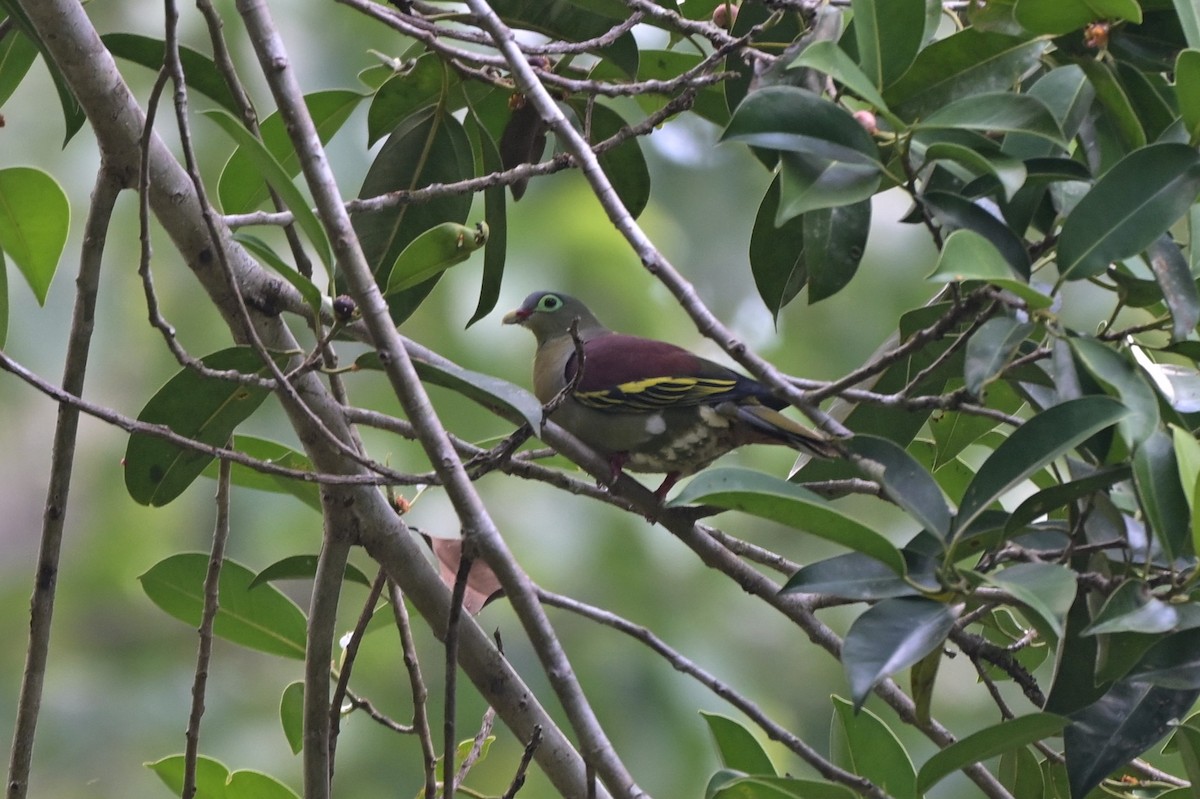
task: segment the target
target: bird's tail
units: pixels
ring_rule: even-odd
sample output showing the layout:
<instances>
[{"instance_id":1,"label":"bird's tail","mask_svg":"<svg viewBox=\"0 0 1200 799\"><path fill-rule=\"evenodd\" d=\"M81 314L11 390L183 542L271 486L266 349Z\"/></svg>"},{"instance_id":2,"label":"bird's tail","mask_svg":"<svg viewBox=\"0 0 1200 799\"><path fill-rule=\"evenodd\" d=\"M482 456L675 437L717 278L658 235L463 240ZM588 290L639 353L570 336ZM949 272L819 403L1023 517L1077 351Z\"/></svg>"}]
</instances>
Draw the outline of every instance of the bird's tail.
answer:
<instances>
[{"instance_id":1,"label":"bird's tail","mask_svg":"<svg viewBox=\"0 0 1200 799\"><path fill-rule=\"evenodd\" d=\"M799 450L806 451L818 457L829 458L837 457L839 453L834 444L826 437L765 406L754 404L738 404L727 402L718 407L718 411L724 415L732 417L743 424L755 442L783 444Z\"/></svg>"}]
</instances>

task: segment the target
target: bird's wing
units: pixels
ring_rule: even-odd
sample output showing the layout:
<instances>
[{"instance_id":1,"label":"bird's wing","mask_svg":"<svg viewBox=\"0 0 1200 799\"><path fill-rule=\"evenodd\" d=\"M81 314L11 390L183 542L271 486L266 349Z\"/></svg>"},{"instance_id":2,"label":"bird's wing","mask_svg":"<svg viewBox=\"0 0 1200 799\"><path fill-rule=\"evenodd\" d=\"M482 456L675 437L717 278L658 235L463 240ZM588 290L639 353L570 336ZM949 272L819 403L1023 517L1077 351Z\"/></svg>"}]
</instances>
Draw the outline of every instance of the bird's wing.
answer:
<instances>
[{"instance_id":1,"label":"bird's wing","mask_svg":"<svg viewBox=\"0 0 1200 799\"><path fill-rule=\"evenodd\" d=\"M583 374L573 396L579 402L593 408L616 411L651 411L671 407L691 406L770 396L765 387L753 380L677 346L654 340L619 334L608 334L585 342ZM564 378L570 382L576 371L576 357L572 355L566 365Z\"/></svg>"}]
</instances>

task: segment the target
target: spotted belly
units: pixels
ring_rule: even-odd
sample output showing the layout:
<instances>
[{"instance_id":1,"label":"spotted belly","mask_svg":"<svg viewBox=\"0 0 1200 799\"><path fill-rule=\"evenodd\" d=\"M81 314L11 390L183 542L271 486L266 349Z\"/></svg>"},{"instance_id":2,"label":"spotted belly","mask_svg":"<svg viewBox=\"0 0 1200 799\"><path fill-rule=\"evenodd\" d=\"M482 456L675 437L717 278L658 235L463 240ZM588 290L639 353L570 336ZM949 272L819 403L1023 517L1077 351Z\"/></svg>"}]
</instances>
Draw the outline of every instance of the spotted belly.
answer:
<instances>
[{"instance_id":1,"label":"spotted belly","mask_svg":"<svg viewBox=\"0 0 1200 799\"><path fill-rule=\"evenodd\" d=\"M660 430L641 447L627 451L626 470L643 472L691 474L702 469L738 445L729 420L707 406L700 406L693 411L689 424L681 426L677 418L670 426L662 422Z\"/></svg>"}]
</instances>

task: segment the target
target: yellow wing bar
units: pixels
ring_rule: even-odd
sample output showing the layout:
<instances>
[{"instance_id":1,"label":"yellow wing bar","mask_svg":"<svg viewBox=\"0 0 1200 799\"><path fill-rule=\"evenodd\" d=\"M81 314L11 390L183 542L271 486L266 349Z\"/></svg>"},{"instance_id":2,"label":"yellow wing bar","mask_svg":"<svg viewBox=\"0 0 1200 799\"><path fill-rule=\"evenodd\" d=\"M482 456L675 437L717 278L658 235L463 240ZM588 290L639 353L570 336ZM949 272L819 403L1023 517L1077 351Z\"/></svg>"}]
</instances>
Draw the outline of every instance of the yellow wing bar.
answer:
<instances>
[{"instance_id":1,"label":"yellow wing bar","mask_svg":"<svg viewBox=\"0 0 1200 799\"><path fill-rule=\"evenodd\" d=\"M624 383L608 389L574 393L574 398L582 404L598 409L621 410L656 410L668 407L694 405L715 401L736 388L737 380L688 377L659 377Z\"/></svg>"}]
</instances>

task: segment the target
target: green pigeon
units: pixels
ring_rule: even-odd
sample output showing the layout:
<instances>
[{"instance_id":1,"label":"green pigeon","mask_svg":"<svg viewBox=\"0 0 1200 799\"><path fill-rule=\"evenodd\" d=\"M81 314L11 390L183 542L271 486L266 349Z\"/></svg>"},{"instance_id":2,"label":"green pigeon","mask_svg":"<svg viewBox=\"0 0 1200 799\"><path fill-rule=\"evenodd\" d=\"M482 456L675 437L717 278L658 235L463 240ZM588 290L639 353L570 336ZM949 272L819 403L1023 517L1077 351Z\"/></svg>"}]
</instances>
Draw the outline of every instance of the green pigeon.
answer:
<instances>
[{"instance_id":1,"label":"green pigeon","mask_svg":"<svg viewBox=\"0 0 1200 799\"><path fill-rule=\"evenodd\" d=\"M680 477L694 474L737 446L759 443L784 445L822 457L834 457L838 452L828 439L776 412L787 405L762 384L746 376L666 342L616 333L605 327L581 301L556 291L537 291L503 318L503 323L523 325L535 335L537 346L533 368L534 393L545 404L573 383L573 390L551 414L551 419L609 460L614 479L621 470L667 474L655 494L661 500ZM571 331L573 324L583 352L583 374L576 380L577 350Z\"/></svg>"}]
</instances>

